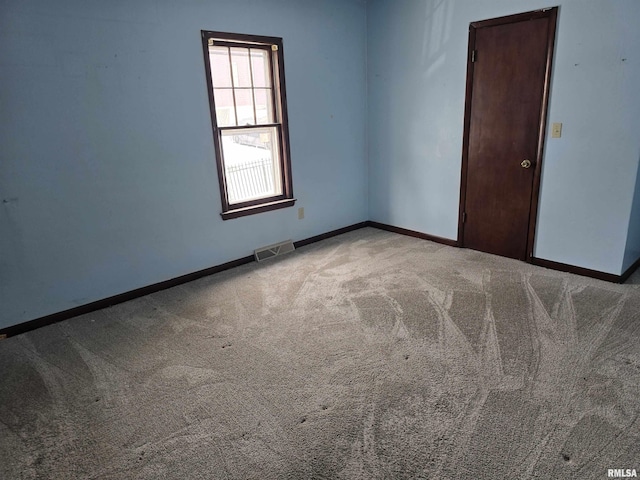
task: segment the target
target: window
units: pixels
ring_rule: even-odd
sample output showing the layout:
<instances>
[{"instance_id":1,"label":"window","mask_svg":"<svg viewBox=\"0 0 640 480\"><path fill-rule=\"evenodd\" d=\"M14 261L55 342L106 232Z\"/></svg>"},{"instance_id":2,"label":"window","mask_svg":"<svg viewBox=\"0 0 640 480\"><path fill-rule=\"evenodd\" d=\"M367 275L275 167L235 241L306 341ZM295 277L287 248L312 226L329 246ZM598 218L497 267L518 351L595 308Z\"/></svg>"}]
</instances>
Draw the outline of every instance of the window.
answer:
<instances>
[{"instance_id":1,"label":"window","mask_svg":"<svg viewBox=\"0 0 640 480\"><path fill-rule=\"evenodd\" d=\"M217 164L222 204L222 218L227 219L292 206L295 202L292 192L282 42L281 38L202 31L202 38Z\"/></svg>"}]
</instances>

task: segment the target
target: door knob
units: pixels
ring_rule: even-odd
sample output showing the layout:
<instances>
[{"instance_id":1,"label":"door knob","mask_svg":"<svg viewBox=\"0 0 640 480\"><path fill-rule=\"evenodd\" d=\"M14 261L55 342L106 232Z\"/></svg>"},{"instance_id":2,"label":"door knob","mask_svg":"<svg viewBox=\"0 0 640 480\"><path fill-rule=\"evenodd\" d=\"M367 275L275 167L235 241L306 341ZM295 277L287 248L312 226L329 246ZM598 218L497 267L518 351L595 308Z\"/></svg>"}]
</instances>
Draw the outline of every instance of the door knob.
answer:
<instances>
[{"instance_id":1,"label":"door knob","mask_svg":"<svg viewBox=\"0 0 640 480\"><path fill-rule=\"evenodd\" d=\"M526 159L521 162L521 167L522 167L527 169L531 167L531 161L527 159Z\"/></svg>"}]
</instances>

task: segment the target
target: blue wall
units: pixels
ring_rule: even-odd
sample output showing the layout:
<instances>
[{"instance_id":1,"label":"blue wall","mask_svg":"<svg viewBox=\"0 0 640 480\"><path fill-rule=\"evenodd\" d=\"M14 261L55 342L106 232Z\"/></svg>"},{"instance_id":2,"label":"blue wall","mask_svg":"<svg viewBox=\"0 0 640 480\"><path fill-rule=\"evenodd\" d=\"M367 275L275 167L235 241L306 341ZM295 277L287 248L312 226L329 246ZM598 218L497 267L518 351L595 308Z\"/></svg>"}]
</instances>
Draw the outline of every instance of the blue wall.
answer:
<instances>
[{"instance_id":1,"label":"blue wall","mask_svg":"<svg viewBox=\"0 0 640 480\"><path fill-rule=\"evenodd\" d=\"M366 110L365 78L366 4L338 0L188 1L5 0L0 2L0 255L0 328L12 325L252 254L254 248L290 238L295 241L368 219L365 116ZM294 193L298 201L296 207L222 222L200 36L203 29L283 37L289 113ZM297 207L305 207L305 220L297 219Z\"/></svg>"},{"instance_id":2,"label":"blue wall","mask_svg":"<svg viewBox=\"0 0 640 480\"><path fill-rule=\"evenodd\" d=\"M0 328L9 326L249 255L254 248L289 238L297 240L369 219L455 240L459 198L468 22L551 6L542 0L321 0L183 0L111 0L0 0L0 283ZM562 139L548 139L545 152L535 256L620 275L640 254L640 197L637 176L640 154L639 37L640 1L626 0L604 3L600 0L561 0L549 122L564 122ZM222 222L199 30L205 29L284 37L294 190L299 204L292 208ZM298 206L305 207L305 220L297 220Z\"/></svg>"},{"instance_id":3,"label":"blue wall","mask_svg":"<svg viewBox=\"0 0 640 480\"><path fill-rule=\"evenodd\" d=\"M636 177L635 192L632 206L625 253L622 268L623 273L640 258L640 160L638 166L638 171Z\"/></svg>"},{"instance_id":4,"label":"blue wall","mask_svg":"<svg viewBox=\"0 0 640 480\"><path fill-rule=\"evenodd\" d=\"M538 229L535 253L538 257L621 275L640 152L640 98L636 92L640 83L640 33L637 28L640 17L640 2L629 0L611 2L574 0L562 2L559 20L554 72L550 101L549 122L563 122L563 135L561 139L548 138L542 180Z\"/></svg>"},{"instance_id":5,"label":"blue wall","mask_svg":"<svg viewBox=\"0 0 640 480\"><path fill-rule=\"evenodd\" d=\"M466 11L455 2L373 0L368 5L368 48L369 192L371 220L451 239L456 239L458 212L468 24Z\"/></svg>"},{"instance_id":6,"label":"blue wall","mask_svg":"<svg viewBox=\"0 0 640 480\"><path fill-rule=\"evenodd\" d=\"M615 274L621 274L640 148L640 97L636 94L640 80L639 33L640 3L635 0L604 2L600 0L566 0L555 2L532 0L404 0L400 1L372 0L368 5L368 45L369 191L370 219L456 240L463 127L468 27L471 22L560 4L548 123L563 122L563 138L551 140L549 132L544 156L537 235L534 253L536 257Z\"/></svg>"}]
</instances>

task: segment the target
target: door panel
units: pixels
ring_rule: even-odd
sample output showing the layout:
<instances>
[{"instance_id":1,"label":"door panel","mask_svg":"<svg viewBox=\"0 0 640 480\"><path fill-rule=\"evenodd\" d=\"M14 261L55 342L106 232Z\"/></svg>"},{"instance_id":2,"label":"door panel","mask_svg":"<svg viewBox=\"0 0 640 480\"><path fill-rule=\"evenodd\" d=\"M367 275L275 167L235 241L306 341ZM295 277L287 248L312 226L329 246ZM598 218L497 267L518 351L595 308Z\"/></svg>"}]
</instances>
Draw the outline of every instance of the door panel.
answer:
<instances>
[{"instance_id":1,"label":"door panel","mask_svg":"<svg viewBox=\"0 0 640 480\"><path fill-rule=\"evenodd\" d=\"M547 16L476 28L469 45L475 52L475 60L468 72L471 77L471 91L467 93L466 152L466 182L463 208L465 221L463 228L462 244L466 247L513 258L526 260L532 200L534 196L534 180L541 156L541 131L545 112L549 33L551 19ZM530 168L524 168L521 163L527 159L530 163Z\"/></svg>"}]
</instances>

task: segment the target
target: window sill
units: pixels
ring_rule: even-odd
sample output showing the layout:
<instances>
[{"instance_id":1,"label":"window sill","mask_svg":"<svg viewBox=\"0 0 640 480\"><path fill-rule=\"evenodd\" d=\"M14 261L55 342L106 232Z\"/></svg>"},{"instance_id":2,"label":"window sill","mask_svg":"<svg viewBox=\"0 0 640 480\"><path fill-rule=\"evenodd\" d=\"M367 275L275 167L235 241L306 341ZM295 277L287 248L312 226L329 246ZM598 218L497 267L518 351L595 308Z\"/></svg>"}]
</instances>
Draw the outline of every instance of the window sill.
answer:
<instances>
[{"instance_id":1,"label":"window sill","mask_svg":"<svg viewBox=\"0 0 640 480\"><path fill-rule=\"evenodd\" d=\"M285 199L257 205L253 206L236 209L231 209L220 214L223 220L231 219L260 213L273 210L290 207L294 205L297 199Z\"/></svg>"}]
</instances>

